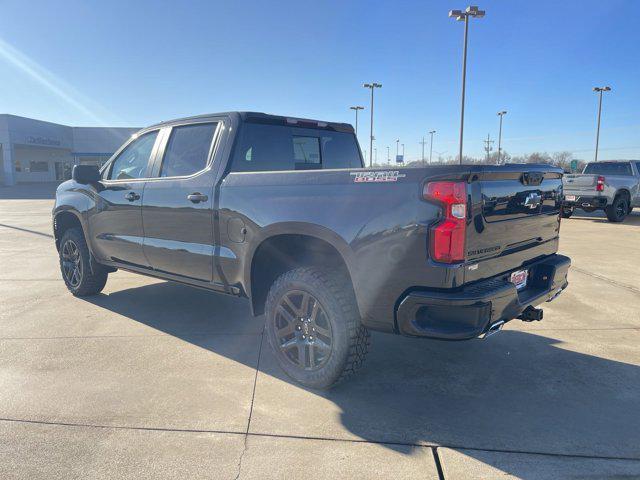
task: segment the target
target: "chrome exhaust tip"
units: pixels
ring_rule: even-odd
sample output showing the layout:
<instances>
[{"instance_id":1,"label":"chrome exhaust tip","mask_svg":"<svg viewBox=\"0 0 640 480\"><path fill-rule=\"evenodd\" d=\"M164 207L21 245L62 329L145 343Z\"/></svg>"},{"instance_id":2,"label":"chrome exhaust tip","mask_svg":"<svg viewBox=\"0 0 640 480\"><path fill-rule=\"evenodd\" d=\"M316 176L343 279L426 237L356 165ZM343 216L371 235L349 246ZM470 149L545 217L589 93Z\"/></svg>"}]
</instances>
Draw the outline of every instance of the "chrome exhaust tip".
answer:
<instances>
[{"instance_id":1,"label":"chrome exhaust tip","mask_svg":"<svg viewBox=\"0 0 640 480\"><path fill-rule=\"evenodd\" d=\"M486 332L478 338L485 339L496 333L497 333L502 329L506 322L504 320L500 320L490 325Z\"/></svg>"}]
</instances>

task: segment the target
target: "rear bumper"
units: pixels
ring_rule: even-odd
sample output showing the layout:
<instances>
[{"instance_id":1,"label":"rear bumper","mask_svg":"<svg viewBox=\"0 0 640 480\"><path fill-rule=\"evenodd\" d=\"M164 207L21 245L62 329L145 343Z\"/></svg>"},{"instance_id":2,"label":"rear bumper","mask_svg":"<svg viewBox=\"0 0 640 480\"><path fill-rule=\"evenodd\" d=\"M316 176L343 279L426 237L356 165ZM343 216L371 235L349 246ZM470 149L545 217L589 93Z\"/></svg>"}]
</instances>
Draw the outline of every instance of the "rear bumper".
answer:
<instances>
[{"instance_id":1,"label":"rear bumper","mask_svg":"<svg viewBox=\"0 0 640 480\"><path fill-rule=\"evenodd\" d=\"M510 272L467 286L455 291L438 291L414 290L404 296L397 309L396 315L397 325L400 334L408 336L427 337L448 340L462 340L474 338L486 333L491 325L500 321L508 321L519 316L529 306L534 306L553 299L568 285L567 275L571 260L566 256L555 254L527 266L529 277L527 287L519 292L508 280Z\"/></svg>"},{"instance_id":2,"label":"rear bumper","mask_svg":"<svg viewBox=\"0 0 640 480\"><path fill-rule=\"evenodd\" d=\"M602 208L606 207L607 203L607 197L599 196L576 196L576 201L570 201L564 200L563 205L576 208L580 208L584 207L589 208Z\"/></svg>"}]
</instances>

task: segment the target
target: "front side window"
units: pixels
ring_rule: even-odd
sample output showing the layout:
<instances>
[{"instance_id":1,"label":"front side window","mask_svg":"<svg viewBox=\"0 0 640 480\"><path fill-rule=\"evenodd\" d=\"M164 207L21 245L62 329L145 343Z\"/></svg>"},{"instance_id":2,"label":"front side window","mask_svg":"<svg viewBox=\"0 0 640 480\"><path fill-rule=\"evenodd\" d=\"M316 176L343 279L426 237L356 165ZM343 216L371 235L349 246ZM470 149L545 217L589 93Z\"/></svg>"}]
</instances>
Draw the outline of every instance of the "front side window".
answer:
<instances>
[{"instance_id":1,"label":"front side window","mask_svg":"<svg viewBox=\"0 0 640 480\"><path fill-rule=\"evenodd\" d=\"M204 169L207 164L212 140L218 123L203 123L174 127L172 130L164 155L160 175L162 177L170 177L191 175Z\"/></svg>"},{"instance_id":2,"label":"front side window","mask_svg":"<svg viewBox=\"0 0 640 480\"><path fill-rule=\"evenodd\" d=\"M157 130L143 135L128 145L118 156L114 161L110 170L109 179L114 180L144 178L150 157L158 134Z\"/></svg>"}]
</instances>

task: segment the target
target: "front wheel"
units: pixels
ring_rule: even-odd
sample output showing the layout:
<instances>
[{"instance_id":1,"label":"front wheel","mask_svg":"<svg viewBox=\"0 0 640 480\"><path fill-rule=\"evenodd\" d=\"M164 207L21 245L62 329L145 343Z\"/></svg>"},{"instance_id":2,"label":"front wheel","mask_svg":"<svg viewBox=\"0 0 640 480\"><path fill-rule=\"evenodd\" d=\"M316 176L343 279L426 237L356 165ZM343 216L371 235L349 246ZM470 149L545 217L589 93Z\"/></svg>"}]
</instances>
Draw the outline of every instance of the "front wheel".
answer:
<instances>
[{"instance_id":1,"label":"front wheel","mask_svg":"<svg viewBox=\"0 0 640 480\"><path fill-rule=\"evenodd\" d=\"M605 211L609 221L617 223L622 222L626 216L629 210L629 204L624 196L617 196L614 200L611 205L607 206Z\"/></svg>"},{"instance_id":2,"label":"front wheel","mask_svg":"<svg viewBox=\"0 0 640 480\"><path fill-rule=\"evenodd\" d=\"M266 329L270 344L280 366L287 375L302 385L313 388L326 389L350 376L361 366L368 351L370 337L367 329L361 324L354 293L347 279L342 276L314 267L305 267L292 270L280 276L274 283L269 292L266 305Z\"/></svg>"},{"instance_id":3,"label":"front wheel","mask_svg":"<svg viewBox=\"0 0 640 480\"><path fill-rule=\"evenodd\" d=\"M82 230L79 228L70 228L63 235L60 241L59 256L61 273L68 290L75 296L85 296L97 294L103 289L106 283L108 274L105 268L98 265L91 266L91 255L86 243Z\"/></svg>"}]
</instances>

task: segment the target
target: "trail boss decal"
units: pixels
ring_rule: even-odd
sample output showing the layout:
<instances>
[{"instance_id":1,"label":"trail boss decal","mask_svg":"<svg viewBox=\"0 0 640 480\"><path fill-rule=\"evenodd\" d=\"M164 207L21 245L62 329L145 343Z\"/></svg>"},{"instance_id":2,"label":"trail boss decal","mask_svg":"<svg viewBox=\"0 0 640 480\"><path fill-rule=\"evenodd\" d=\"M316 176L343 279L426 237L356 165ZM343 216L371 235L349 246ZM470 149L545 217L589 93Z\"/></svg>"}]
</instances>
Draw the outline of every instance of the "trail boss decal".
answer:
<instances>
[{"instance_id":1,"label":"trail boss decal","mask_svg":"<svg viewBox=\"0 0 640 480\"><path fill-rule=\"evenodd\" d=\"M351 172L351 175L354 176L354 183L367 183L390 182L396 182L400 178L406 177L406 174L401 173L398 171L372 171L370 172Z\"/></svg>"}]
</instances>

